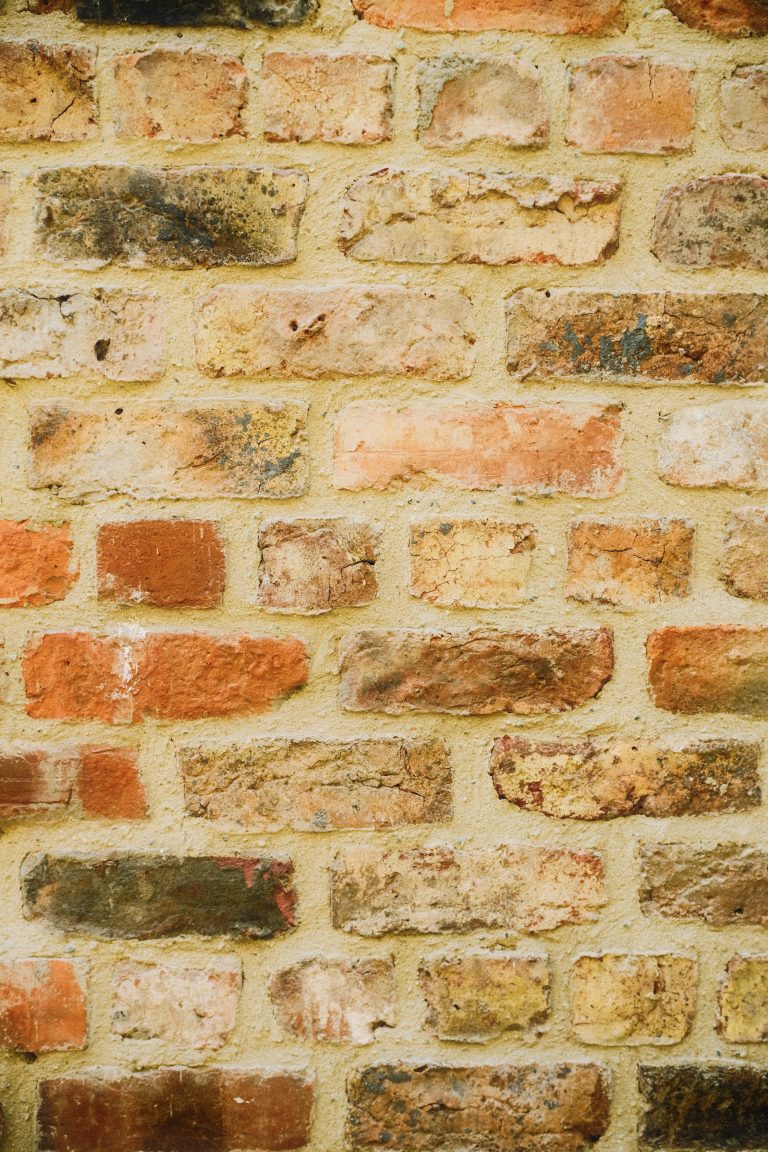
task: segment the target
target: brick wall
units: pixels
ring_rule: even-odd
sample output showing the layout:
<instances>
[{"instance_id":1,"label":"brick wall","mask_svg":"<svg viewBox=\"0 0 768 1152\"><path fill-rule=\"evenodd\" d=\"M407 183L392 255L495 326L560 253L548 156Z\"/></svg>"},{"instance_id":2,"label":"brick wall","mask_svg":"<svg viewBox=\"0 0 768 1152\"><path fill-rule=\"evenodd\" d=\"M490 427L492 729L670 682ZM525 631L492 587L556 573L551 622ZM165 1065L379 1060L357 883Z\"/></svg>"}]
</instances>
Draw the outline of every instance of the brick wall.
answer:
<instances>
[{"instance_id":1,"label":"brick wall","mask_svg":"<svg viewBox=\"0 0 768 1152\"><path fill-rule=\"evenodd\" d=\"M543 1152L768 1149L768 868L762 743L768 710L768 308L768 50L765 0L407 0L4 0L0 13L0 631L2 641L0 1083L6 1152L371 1152Z\"/></svg>"}]
</instances>

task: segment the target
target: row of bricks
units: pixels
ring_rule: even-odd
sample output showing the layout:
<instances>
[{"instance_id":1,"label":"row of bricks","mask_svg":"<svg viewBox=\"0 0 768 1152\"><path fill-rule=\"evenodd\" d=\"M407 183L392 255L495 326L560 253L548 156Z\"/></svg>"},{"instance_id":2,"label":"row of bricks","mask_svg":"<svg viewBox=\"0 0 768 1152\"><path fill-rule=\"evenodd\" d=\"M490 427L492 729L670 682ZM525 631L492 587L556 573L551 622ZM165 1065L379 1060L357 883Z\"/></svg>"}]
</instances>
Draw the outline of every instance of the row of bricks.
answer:
<instances>
[{"instance_id":1,"label":"row of bricks","mask_svg":"<svg viewBox=\"0 0 768 1152\"><path fill-rule=\"evenodd\" d=\"M267 610L307 615L372 604L378 596L381 543L379 528L356 519L314 519L267 522L253 537L260 556L253 569L253 603ZM97 599L129 607L214 608L221 606L226 582L225 548L220 525L208 520L158 519L106 523L96 530ZM694 525L683 519L622 518L572 521L567 536L567 598L634 608L688 596L692 589ZM535 525L497 519L441 519L410 523L410 596L441 607L511 608L530 600L527 583L537 545ZM70 526L0 520L0 607L41 606L65 599L79 579ZM736 510L727 521L719 574L729 594L768 601L768 507ZM551 547L545 562L550 576L556 573Z\"/></svg>"},{"instance_id":2,"label":"row of bricks","mask_svg":"<svg viewBox=\"0 0 768 1152\"><path fill-rule=\"evenodd\" d=\"M582 954L569 961L569 1010L571 1034L581 1043L601 1045L674 1045L686 1039L697 1011L698 976L696 959L684 954L620 953ZM547 1032L553 1006L547 957L495 948L428 956L419 966L419 988L425 1002L424 1033L444 1041L480 1043L512 1033L531 1042ZM242 967L238 959L218 956L203 967L121 961L112 975L110 1019L112 1034L128 1041L160 1040L179 1049L218 1049L230 1042L236 1029L243 982ZM301 960L267 977L267 992L282 1034L303 1040L358 1045L371 1044L380 1030L396 1028L400 1020L394 960L388 956L354 960L315 957ZM0 1051L41 1053L88 1048L88 989L85 963L62 959L27 959L0 963ZM717 1033L731 1044L768 1042L768 956L739 954L730 959L718 984ZM260 1029L267 1030L271 1022L264 1018Z\"/></svg>"},{"instance_id":3,"label":"row of bricks","mask_svg":"<svg viewBox=\"0 0 768 1152\"><path fill-rule=\"evenodd\" d=\"M696 116L696 69L684 63L640 55L604 55L571 65L563 79L570 97L565 140L585 152L632 152L661 155L691 148ZM265 140L367 145L392 140L397 64L390 58L358 53L268 53L264 57L258 84ZM195 48L157 49L114 56L110 70L116 136L203 144L249 134L243 116L249 100L249 72L240 59ZM417 136L428 147L454 147L484 140L517 147L542 147L550 141L550 110L544 82L537 68L519 57L455 56L421 59L417 65L418 105ZM97 49L84 46L0 41L0 142L69 141L98 139L98 108L95 90ZM768 66L738 66L720 81L720 132L726 144L737 151L768 148Z\"/></svg>"},{"instance_id":4,"label":"row of bricks","mask_svg":"<svg viewBox=\"0 0 768 1152\"><path fill-rule=\"evenodd\" d=\"M0 173L0 238L6 247L9 213L18 184L18 214L33 209L37 257L74 268L97 269L113 262L131 267L184 269L227 265L266 266L290 263L297 258L299 229L309 193L310 176L296 169L206 166L155 168L122 165L46 168L28 176ZM589 179L566 176L384 168L359 177L341 197L338 239L343 254L360 261L426 264L557 264L570 267L602 263L618 250L623 184L617 178ZM763 224L768 206L768 179L753 173L724 172L668 186L657 204L649 251L670 268L768 268L768 235Z\"/></svg>"}]
</instances>

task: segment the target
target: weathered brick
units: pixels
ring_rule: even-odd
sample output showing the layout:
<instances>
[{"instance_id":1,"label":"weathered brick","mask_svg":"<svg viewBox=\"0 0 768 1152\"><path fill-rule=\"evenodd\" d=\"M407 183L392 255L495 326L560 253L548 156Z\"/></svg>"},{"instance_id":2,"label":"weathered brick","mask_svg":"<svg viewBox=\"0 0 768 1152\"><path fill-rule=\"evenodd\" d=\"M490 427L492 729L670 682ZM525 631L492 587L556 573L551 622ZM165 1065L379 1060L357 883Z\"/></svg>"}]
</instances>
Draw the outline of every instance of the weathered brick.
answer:
<instances>
[{"instance_id":1,"label":"weathered brick","mask_svg":"<svg viewBox=\"0 0 768 1152\"><path fill-rule=\"evenodd\" d=\"M74 0L78 19L88 22L121 24L156 25L165 27L220 25L237 28L250 28L256 25L278 26L300 22L314 10L314 0Z\"/></svg>"},{"instance_id":2,"label":"weathered brick","mask_svg":"<svg viewBox=\"0 0 768 1152\"><path fill-rule=\"evenodd\" d=\"M522 716L567 712L595 698L613 674L613 635L607 628L561 630L431 632L421 631L367 631L346 635L339 647L342 707L351 711L378 711L396 714L411 712L451 712L461 715L486 715L505 711Z\"/></svg>"},{"instance_id":3,"label":"weathered brick","mask_svg":"<svg viewBox=\"0 0 768 1152\"><path fill-rule=\"evenodd\" d=\"M427 146L462 146L477 140L491 140L518 147L545 145L549 139L549 110L538 68L514 58L504 59L450 55L421 61L417 71L420 106L418 125L420 139Z\"/></svg>"},{"instance_id":4,"label":"weathered brick","mask_svg":"<svg viewBox=\"0 0 768 1152\"><path fill-rule=\"evenodd\" d=\"M721 577L727 589L732 595L759 600L768 600L768 508L753 507L736 510L732 513L726 525L723 553L720 564Z\"/></svg>"},{"instance_id":5,"label":"weathered brick","mask_svg":"<svg viewBox=\"0 0 768 1152\"><path fill-rule=\"evenodd\" d=\"M609 293L600 291L553 288L545 290L521 289L507 300L509 370L516 379L557 379L617 384L746 384L762 382L768 370L768 296L744 293Z\"/></svg>"},{"instance_id":6,"label":"weathered brick","mask_svg":"<svg viewBox=\"0 0 768 1152\"><path fill-rule=\"evenodd\" d=\"M155 168L99 165L81 168L50 168L37 174L37 238L41 253L48 260L80 268L97 269L113 263L135 268L155 267L181 269L237 264L261 266L289 263L296 258L298 229L307 193L307 176L297 171L230 167Z\"/></svg>"},{"instance_id":7,"label":"weathered brick","mask_svg":"<svg viewBox=\"0 0 768 1152\"><path fill-rule=\"evenodd\" d=\"M616 31L621 24L622 0L585 0L577 5L561 0L543 4L537 0L456 0L450 8L441 0L352 0L357 13L371 23L385 27L407 26L432 31L464 31L477 32L496 29L507 31L591 35Z\"/></svg>"},{"instance_id":8,"label":"weathered brick","mask_svg":"<svg viewBox=\"0 0 768 1152\"><path fill-rule=\"evenodd\" d=\"M386 168L357 179L345 196L340 237L343 252L359 260L438 264L454 262L499 265L519 263L579 266L601 263L617 249L622 184L615 180L591 181L557 177L516 176L500 173L436 171L407 172Z\"/></svg>"},{"instance_id":9,"label":"weathered brick","mask_svg":"<svg viewBox=\"0 0 768 1152\"><path fill-rule=\"evenodd\" d=\"M15 607L45 605L64 599L77 580L79 569L73 555L73 543L69 525L32 524L28 521L0 520L0 606Z\"/></svg>"},{"instance_id":10,"label":"weathered brick","mask_svg":"<svg viewBox=\"0 0 768 1152\"><path fill-rule=\"evenodd\" d=\"M250 940L267 939L290 929L294 923L295 894L292 885L293 863L286 858L254 857L179 857L168 855L110 854L48 855L38 853L26 857L22 865L22 888L25 917L31 920L43 919L61 931L108 938L145 939L184 935L221 936Z\"/></svg>"},{"instance_id":11,"label":"weathered brick","mask_svg":"<svg viewBox=\"0 0 768 1152\"><path fill-rule=\"evenodd\" d=\"M164 140L204 143L246 134L241 116L247 97L249 74L238 58L195 49L177 50L159 48L118 56L114 62L114 77L116 109L115 132L120 137L145 137Z\"/></svg>"},{"instance_id":12,"label":"weathered brick","mask_svg":"<svg viewBox=\"0 0 768 1152\"><path fill-rule=\"evenodd\" d=\"M680 955L605 954L580 956L576 959L571 974L571 1009L573 1030L578 1039L587 1044L662 1045L679 1043L690 1031L695 1014L697 973L696 961Z\"/></svg>"},{"instance_id":13,"label":"weathered brick","mask_svg":"<svg viewBox=\"0 0 768 1152\"><path fill-rule=\"evenodd\" d=\"M695 29L710 32L723 37L750 35L763 35L768 33L768 14L761 0L715 0L668 0L668 7L679 20Z\"/></svg>"},{"instance_id":14,"label":"weathered brick","mask_svg":"<svg viewBox=\"0 0 768 1152\"><path fill-rule=\"evenodd\" d=\"M768 955L738 955L730 958L718 990L718 1009L717 1030L729 1043L760 1043L768 1040Z\"/></svg>"},{"instance_id":15,"label":"weathered brick","mask_svg":"<svg viewBox=\"0 0 768 1152\"><path fill-rule=\"evenodd\" d=\"M768 402L753 402L727 401L712 405L685 408L673 413L668 419L659 444L659 473L667 483L683 487L727 487L744 490L768 488L768 457L765 446L768 439Z\"/></svg>"},{"instance_id":16,"label":"weathered brick","mask_svg":"<svg viewBox=\"0 0 768 1152\"><path fill-rule=\"evenodd\" d=\"M739 844L709 844L705 847L662 843L642 847L640 851L641 863L640 903L645 914L690 921L701 921L718 927L733 924L768 926L768 855L761 849Z\"/></svg>"},{"instance_id":17,"label":"weathered brick","mask_svg":"<svg viewBox=\"0 0 768 1152\"><path fill-rule=\"evenodd\" d=\"M680 713L732 712L758 716L768 715L768 628L724 624L662 628L652 633L647 640L648 675L652 697L657 707Z\"/></svg>"},{"instance_id":18,"label":"weathered brick","mask_svg":"<svg viewBox=\"0 0 768 1152\"><path fill-rule=\"evenodd\" d=\"M492 405L392 407L371 403L354 404L343 409L336 422L334 469L334 484L340 488L358 490L370 487L383 489L397 481L426 485L436 482L476 490L489 490L499 487L512 491L543 495L560 492L575 496L601 498L611 496L621 489L623 481L621 410L616 406L572 405L552 407L529 407L500 402Z\"/></svg>"},{"instance_id":19,"label":"weathered brick","mask_svg":"<svg viewBox=\"0 0 768 1152\"><path fill-rule=\"evenodd\" d=\"M628 152L654 154L666 154L688 149L691 144L694 124L696 93L693 69L682 64L640 55L607 55L595 57L588 61L571 65L568 76L569 106L566 140L586 152Z\"/></svg>"},{"instance_id":20,"label":"weathered brick","mask_svg":"<svg viewBox=\"0 0 768 1152\"><path fill-rule=\"evenodd\" d=\"M168 1068L130 1075L89 1073L40 1081L38 1114L39 1152L140 1152L149 1149L173 1148L191 1152L236 1152L246 1149L274 1152L302 1148L309 1142L314 1088L312 1074L303 1071L261 1070L250 1068Z\"/></svg>"},{"instance_id":21,"label":"weathered brick","mask_svg":"<svg viewBox=\"0 0 768 1152\"><path fill-rule=\"evenodd\" d=\"M142 605L165 608L186 607L212 608L220 605L225 583L225 557L218 525L211 521L165 519L118 522L101 525L96 534L98 597L103 600L113 600L122 605Z\"/></svg>"},{"instance_id":22,"label":"weathered brick","mask_svg":"<svg viewBox=\"0 0 768 1152\"><path fill-rule=\"evenodd\" d=\"M301 831L323 831L344 828L380 828L445 822L450 818L452 789L451 768L445 746L438 740L421 741L396 738L325 742L311 739L251 740L246 746L222 747L183 747L178 754L184 785L187 814L258 831L278 831L289 827Z\"/></svg>"},{"instance_id":23,"label":"weathered brick","mask_svg":"<svg viewBox=\"0 0 768 1152\"><path fill-rule=\"evenodd\" d=\"M637 815L661 818L747 810L761 805L760 746L756 743L726 739L707 739L677 744L641 739L633 741L622 738L544 741L505 735L494 741L490 769L497 795L520 808L559 818L598 820Z\"/></svg>"},{"instance_id":24,"label":"weathered brick","mask_svg":"<svg viewBox=\"0 0 768 1152\"><path fill-rule=\"evenodd\" d=\"M768 148L768 67L759 65L736 67L730 77L722 82L720 93L721 98L720 111L721 133L724 141L730 148L743 151Z\"/></svg>"},{"instance_id":25,"label":"weathered brick","mask_svg":"<svg viewBox=\"0 0 768 1152\"><path fill-rule=\"evenodd\" d=\"M529 1037L535 1037L548 1017L550 1004L550 980L546 957L520 955L505 951L476 951L460 956L439 956L428 959L419 969L420 984L427 1006L426 1028L441 1039L462 1042L482 1042L508 1033L523 1032Z\"/></svg>"},{"instance_id":26,"label":"weathered brick","mask_svg":"<svg viewBox=\"0 0 768 1152\"><path fill-rule=\"evenodd\" d=\"M135 405L128 400L129 407L97 406L70 408L57 404L31 406L31 453L29 482L32 488L52 488L57 496L78 501L123 494L146 499L208 498L218 496L245 498L283 498L302 495L308 482L305 404L289 403L265 404L254 402L182 404L174 402Z\"/></svg>"},{"instance_id":27,"label":"weathered brick","mask_svg":"<svg viewBox=\"0 0 768 1152\"><path fill-rule=\"evenodd\" d=\"M85 974L81 965L62 959L26 959L0 963L0 1049L35 1054L83 1049L87 1043L87 1012Z\"/></svg>"},{"instance_id":28,"label":"weathered brick","mask_svg":"<svg viewBox=\"0 0 768 1152\"><path fill-rule=\"evenodd\" d=\"M412 595L435 605L492 608L513 607L525 599L525 587L537 536L532 525L495 520L442 520L414 522L410 529L410 590Z\"/></svg>"},{"instance_id":29,"label":"weathered brick","mask_svg":"<svg viewBox=\"0 0 768 1152\"><path fill-rule=\"evenodd\" d=\"M326 142L346 144L374 144L391 138L392 105L395 70L394 62L383 57L358 53L301 53L269 52L264 56L261 84L265 137L271 141Z\"/></svg>"},{"instance_id":30,"label":"weathered brick","mask_svg":"<svg viewBox=\"0 0 768 1152\"><path fill-rule=\"evenodd\" d=\"M218 287L201 300L198 312L197 337L198 366L208 376L279 376L312 379L341 376L404 375L436 380L464 378L471 374L474 364L475 325L472 304L459 290L408 288L393 285L369 286L274 288L239 284Z\"/></svg>"},{"instance_id":31,"label":"weathered brick","mask_svg":"<svg viewBox=\"0 0 768 1152\"><path fill-rule=\"evenodd\" d=\"M10 214L12 201L12 194L9 173L0 171L0 256L5 255L8 236L8 218ZM0 1118L0 1125L2 1121Z\"/></svg>"},{"instance_id":32,"label":"weathered brick","mask_svg":"<svg viewBox=\"0 0 768 1152\"><path fill-rule=\"evenodd\" d=\"M355 961L337 959L315 958L299 962L278 972L270 981L269 993L278 1021L285 1032L301 1039L348 1044L367 1044L374 1041L377 1029L395 1027L396 1009L394 967L392 959L362 959Z\"/></svg>"},{"instance_id":33,"label":"weathered brick","mask_svg":"<svg viewBox=\"0 0 768 1152\"><path fill-rule=\"evenodd\" d=\"M768 1070L751 1064L717 1063L677 1063L638 1067L638 1085L644 1109L639 1133L641 1149L685 1150L707 1152L714 1148L744 1152L761 1152L765 1148L768 1125Z\"/></svg>"},{"instance_id":34,"label":"weathered brick","mask_svg":"<svg viewBox=\"0 0 768 1152\"><path fill-rule=\"evenodd\" d=\"M78 749L9 749L0 754L0 818L25 817L72 808L77 809L84 815L116 820L144 818L147 814L147 803L135 753L131 748L88 746Z\"/></svg>"},{"instance_id":35,"label":"weathered brick","mask_svg":"<svg viewBox=\"0 0 768 1152\"><path fill-rule=\"evenodd\" d=\"M663 263L674 266L701 268L714 267L768 269L768 229L765 224L768 207L768 180L758 175L732 173L699 178L685 184L668 187L657 208L651 244L652 253Z\"/></svg>"},{"instance_id":36,"label":"weathered brick","mask_svg":"<svg viewBox=\"0 0 768 1152\"><path fill-rule=\"evenodd\" d=\"M96 51L88 47L65 44L45 45L33 40L25 42L0 40L0 142L22 142L40 140L65 141L87 140L97 137L97 110L94 91Z\"/></svg>"},{"instance_id":37,"label":"weathered brick","mask_svg":"<svg viewBox=\"0 0 768 1152\"><path fill-rule=\"evenodd\" d=\"M592 922L606 902L601 856L591 852L529 846L502 845L493 848L457 849L446 846L385 852L372 847L350 848L338 855L331 868L331 902L334 927L365 936L378 936L390 933L426 933L465 932L484 927L527 932L548 931L564 924Z\"/></svg>"},{"instance_id":38,"label":"weathered brick","mask_svg":"<svg viewBox=\"0 0 768 1152\"><path fill-rule=\"evenodd\" d=\"M523 1152L545 1149L549 1152L586 1152L607 1129L609 1117L609 1073L595 1064L505 1064L461 1066L410 1065L402 1064L376 1065L353 1075L348 1082L349 1113L347 1129L348 1144L352 1152L377 1149L384 1146L397 1152L436 1152L453 1147L494 1152L507 1152L511 1147Z\"/></svg>"},{"instance_id":39,"label":"weathered brick","mask_svg":"<svg viewBox=\"0 0 768 1152\"><path fill-rule=\"evenodd\" d=\"M202 968L195 968L124 961L115 966L112 981L111 1027L113 1033L130 1040L162 1039L178 1047L196 1049L218 1049L226 1043L234 1029L242 984L241 963L235 959L217 958Z\"/></svg>"},{"instance_id":40,"label":"weathered brick","mask_svg":"<svg viewBox=\"0 0 768 1152\"><path fill-rule=\"evenodd\" d=\"M41 379L86 374L117 382L143 382L158 378L165 369L165 331L164 310L157 296L116 290L83 292L53 293L46 289L25 290L7 289L0 292L0 373L7 379Z\"/></svg>"},{"instance_id":41,"label":"weathered brick","mask_svg":"<svg viewBox=\"0 0 768 1152\"><path fill-rule=\"evenodd\" d=\"M339 608L364 606L376 599L378 585L376 571L380 542L379 531L363 521L335 519L273 521L262 526L257 540L260 553L258 604L271 610L306 614L319 614Z\"/></svg>"},{"instance_id":42,"label":"weathered brick","mask_svg":"<svg viewBox=\"0 0 768 1152\"><path fill-rule=\"evenodd\" d=\"M568 533L568 562L567 595L572 599L635 607L685 597L690 593L693 557L694 525L687 520L677 519L624 518L607 521L584 520L572 521Z\"/></svg>"}]
</instances>

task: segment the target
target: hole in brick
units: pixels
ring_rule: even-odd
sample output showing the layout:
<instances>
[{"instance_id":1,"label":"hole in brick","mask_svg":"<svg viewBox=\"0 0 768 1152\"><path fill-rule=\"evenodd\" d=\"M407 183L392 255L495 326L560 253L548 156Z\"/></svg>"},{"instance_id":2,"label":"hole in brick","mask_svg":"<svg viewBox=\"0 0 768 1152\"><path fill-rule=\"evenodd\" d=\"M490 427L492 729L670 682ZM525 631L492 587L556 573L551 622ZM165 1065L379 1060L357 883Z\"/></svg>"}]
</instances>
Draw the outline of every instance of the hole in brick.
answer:
<instances>
[{"instance_id":1,"label":"hole in brick","mask_svg":"<svg viewBox=\"0 0 768 1152\"><path fill-rule=\"evenodd\" d=\"M97 361L101 362L107 357L110 347L111 341L108 339L100 339L95 342L94 351Z\"/></svg>"}]
</instances>

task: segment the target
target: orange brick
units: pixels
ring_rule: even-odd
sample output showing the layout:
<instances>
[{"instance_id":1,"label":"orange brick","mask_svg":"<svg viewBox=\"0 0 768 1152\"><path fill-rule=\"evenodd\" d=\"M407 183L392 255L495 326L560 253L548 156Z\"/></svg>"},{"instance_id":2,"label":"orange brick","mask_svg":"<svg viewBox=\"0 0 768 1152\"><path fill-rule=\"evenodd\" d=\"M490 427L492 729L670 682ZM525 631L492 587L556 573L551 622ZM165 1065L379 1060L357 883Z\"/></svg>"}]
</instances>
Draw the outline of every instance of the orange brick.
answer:
<instances>
[{"instance_id":1,"label":"orange brick","mask_svg":"<svg viewBox=\"0 0 768 1152\"><path fill-rule=\"evenodd\" d=\"M191 607L212 608L221 602L225 580L225 558L217 524L209 521L147 520L105 524L97 532L97 569L99 598L127 605L143 605L165 608Z\"/></svg>"},{"instance_id":2,"label":"orange brick","mask_svg":"<svg viewBox=\"0 0 768 1152\"><path fill-rule=\"evenodd\" d=\"M432 31L463 31L478 32L495 29L517 32L569 33L591 35L615 30L621 21L623 0L581 0L577 5L570 0L483 0L455 0L450 6L442 0L353 0L355 10L369 22L385 27L406 26Z\"/></svg>"},{"instance_id":3,"label":"orange brick","mask_svg":"<svg viewBox=\"0 0 768 1152\"><path fill-rule=\"evenodd\" d=\"M87 1041L87 1013L84 975L80 966L70 961L61 959L30 959L0 964L0 1048L19 1052L40 1053L83 1049Z\"/></svg>"},{"instance_id":4,"label":"orange brick","mask_svg":"<svg viewBox=\"0 0 768 1152\"><path fill-rule=\"evenodd\" d=\"M73 557L73 543L69 526L34 525L25 520L20 522L5 520L0 522L0 605L11 607L44 605L64 599L78 578L78 566Z\"/></svg>"}]
</instances>

